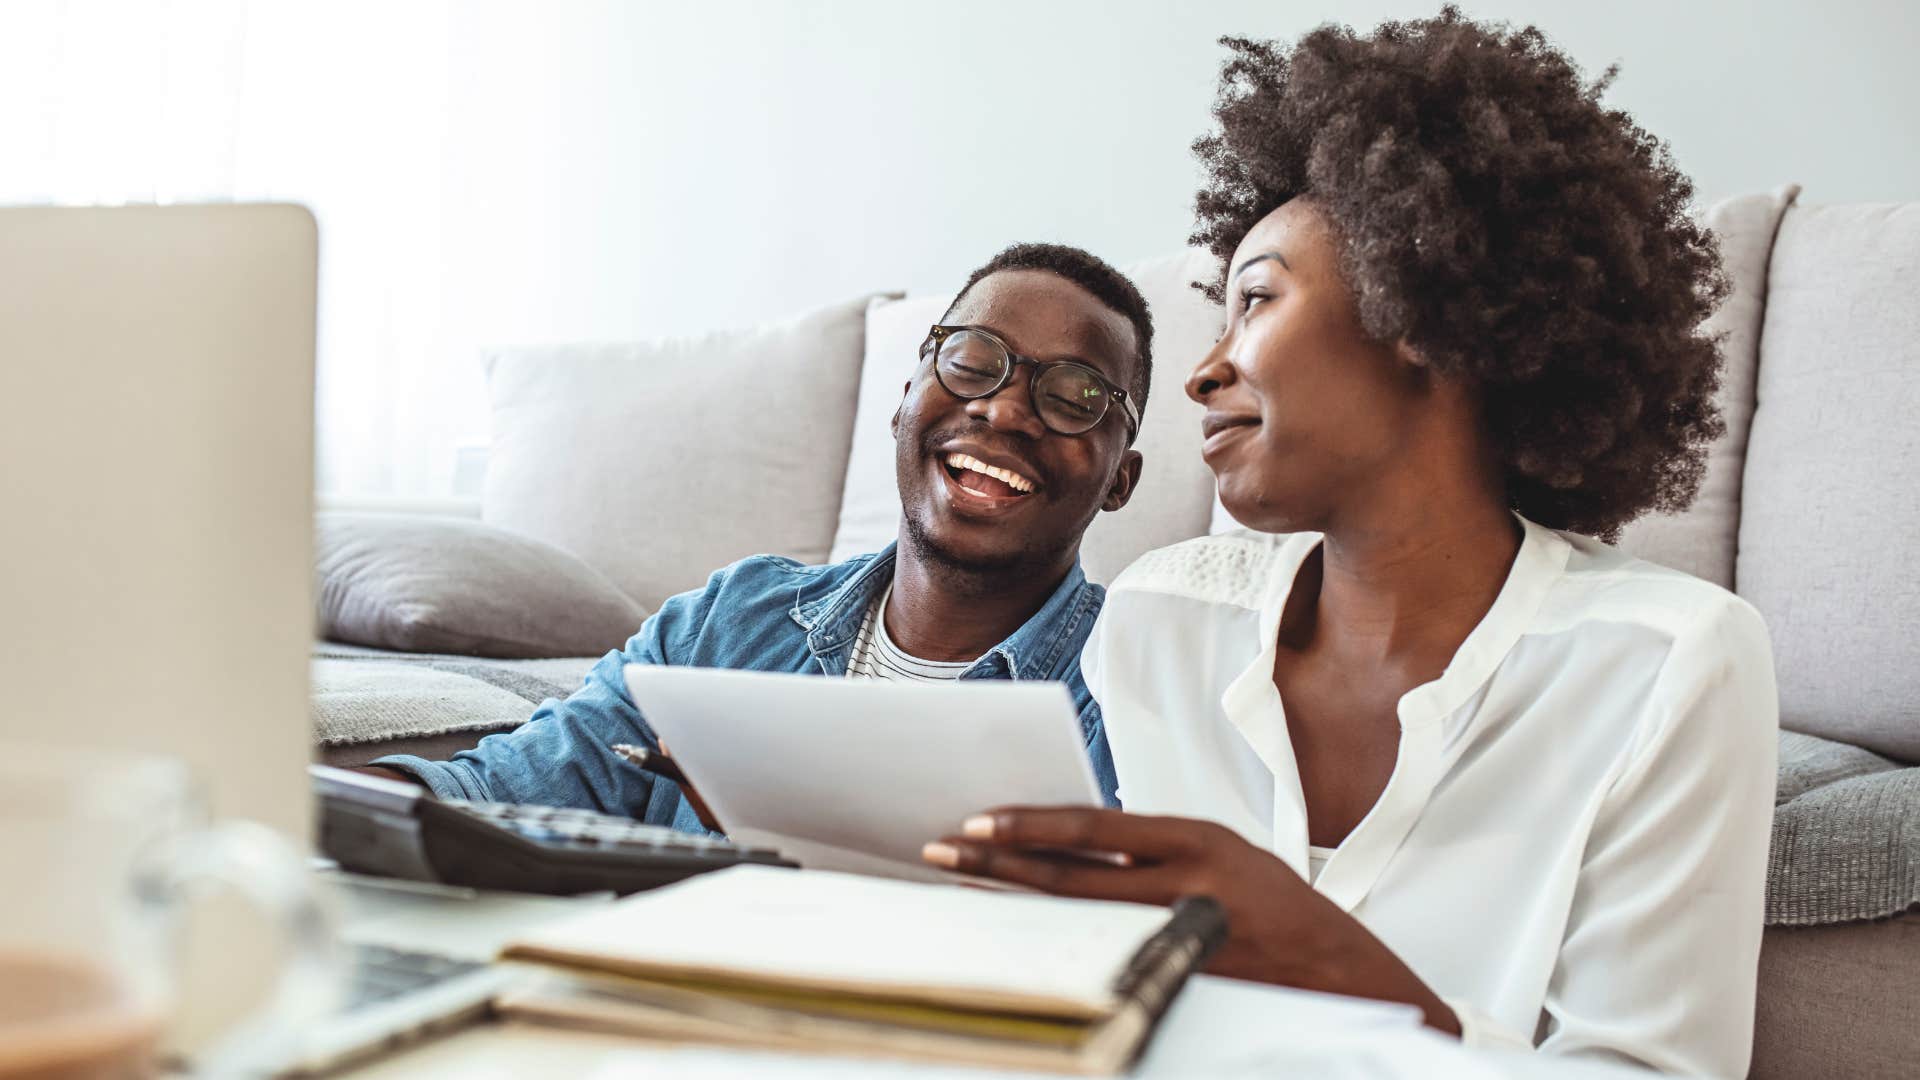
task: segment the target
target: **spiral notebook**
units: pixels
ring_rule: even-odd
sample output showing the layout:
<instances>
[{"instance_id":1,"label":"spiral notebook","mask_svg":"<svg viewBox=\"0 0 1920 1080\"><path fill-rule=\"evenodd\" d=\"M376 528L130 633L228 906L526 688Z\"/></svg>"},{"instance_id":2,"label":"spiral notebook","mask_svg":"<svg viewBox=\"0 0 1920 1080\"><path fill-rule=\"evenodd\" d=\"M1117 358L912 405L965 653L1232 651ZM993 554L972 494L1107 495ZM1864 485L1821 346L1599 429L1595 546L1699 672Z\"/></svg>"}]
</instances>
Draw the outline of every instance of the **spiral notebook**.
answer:
<instances>
[{"instance_id":1,"label":"spiral notebook","mask_svg":"<svg viewBox=\"0 0 1920 1080\"><path fill-rule=\"evenodd\" d=\"M548 975L498 999L496 1008L515 1018L679 1041L889 1057L1089 1074L1123 1072L1143 1051L1161 1015L1187 979L1225 935L1224 916L1212 900L1189 900L1174 908L1001 893L835 873L742 866L690 879L537 930L507 945L501 958L536 965Z\"/></svg>"}]
</instances>

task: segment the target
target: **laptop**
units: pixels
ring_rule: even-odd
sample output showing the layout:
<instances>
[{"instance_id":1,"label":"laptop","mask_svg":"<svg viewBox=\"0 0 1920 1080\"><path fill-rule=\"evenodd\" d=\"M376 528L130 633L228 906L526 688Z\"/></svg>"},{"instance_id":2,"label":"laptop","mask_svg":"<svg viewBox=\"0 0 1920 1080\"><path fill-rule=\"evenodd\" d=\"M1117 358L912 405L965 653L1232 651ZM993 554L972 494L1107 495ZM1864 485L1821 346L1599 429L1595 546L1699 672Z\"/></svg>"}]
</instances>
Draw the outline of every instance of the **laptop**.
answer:
<instances>
[{"instance_id":1,"label":"laptop","mask_svg":"<svg viewBox=\"0 0 1920 1080\"><path fill-rule=\"evenodd\" d=\"M204 785L213 815L265 822L302 851L310 849L314 811L305 771L312 752L307 693L312 632L312 486L317 229L307 209L287 204L0 209L0 549L0 606L12 628L0 646L1 738L181 757ZM314 1026L288 1063L323 1066L407 1032L480 1012L498 985L499 973L470 961L388 948L353 950L345 1013ZM182 1023L189 1056L195 1036L248 1009L273 949L224 926L218 935L197 935Z\"/></svg>"}]
</instances>

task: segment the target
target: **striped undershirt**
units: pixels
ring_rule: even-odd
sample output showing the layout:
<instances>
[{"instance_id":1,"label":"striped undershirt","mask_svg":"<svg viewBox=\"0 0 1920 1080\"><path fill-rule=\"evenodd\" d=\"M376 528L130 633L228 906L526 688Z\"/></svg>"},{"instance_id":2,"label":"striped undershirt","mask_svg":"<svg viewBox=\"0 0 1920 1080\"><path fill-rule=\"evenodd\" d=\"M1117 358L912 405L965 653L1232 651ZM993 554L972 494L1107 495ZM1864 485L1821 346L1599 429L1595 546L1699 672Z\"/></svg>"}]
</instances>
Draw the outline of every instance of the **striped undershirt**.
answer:
<instances>
[{"instance_id":1,"label":"striped undershirt","mask_svg":"<svg viewBox=\"0 0 1920 1080\"><path fill-rule=\"evenodd\" d=\"M891 589L891 585L869 606L850 653L847 674L849 678L866 678L887 681L910 681L933 682L956 680L974 661L944 662L923 660L903 652L892 641L886 631L883 614Z\"/></svg>"}]
</instances>

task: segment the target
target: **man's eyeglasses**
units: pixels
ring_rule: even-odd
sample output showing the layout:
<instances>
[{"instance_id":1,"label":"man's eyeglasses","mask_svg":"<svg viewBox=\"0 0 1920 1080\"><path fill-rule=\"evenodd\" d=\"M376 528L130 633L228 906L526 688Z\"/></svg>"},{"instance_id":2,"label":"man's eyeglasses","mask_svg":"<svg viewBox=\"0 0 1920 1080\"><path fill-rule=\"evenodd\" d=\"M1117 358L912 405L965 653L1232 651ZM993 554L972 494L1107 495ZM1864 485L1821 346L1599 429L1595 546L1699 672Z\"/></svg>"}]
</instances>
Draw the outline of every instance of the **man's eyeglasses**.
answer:
<instances>
[{"instance_id":1,"label":"man's eyeglasses","mask_svg":"<svg viewBox=\"0 0 1920 1080\"><path fill-rule=\"evenodd\" d=\"M1119 402L1128 425L1128 444L1138 435L1139 415L1126 390L1114 384L1095 369L1073 361L1042 361L1014 353L1002 340L988 331L973 327L933 325L921 349L922 358L932 355L935 377L951 395L969 400L989 397L1008 385L1017 366L1029 363L1034 369L1029 384L1029 397L1036 414L1050 430L1070 436L1085 433L1101 423L1113 402Z\"/></svg>"}]
</instances>

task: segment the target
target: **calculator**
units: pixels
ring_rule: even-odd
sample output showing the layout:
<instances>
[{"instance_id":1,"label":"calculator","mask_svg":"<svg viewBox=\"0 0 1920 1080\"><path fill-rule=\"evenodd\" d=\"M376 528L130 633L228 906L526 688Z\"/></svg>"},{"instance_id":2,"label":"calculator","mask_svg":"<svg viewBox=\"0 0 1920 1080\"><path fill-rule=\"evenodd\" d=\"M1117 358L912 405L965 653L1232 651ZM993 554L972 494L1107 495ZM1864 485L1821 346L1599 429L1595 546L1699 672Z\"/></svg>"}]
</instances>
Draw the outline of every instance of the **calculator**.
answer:
<instances>
[{"instance_id":1,"label":"calculator","mask_svg":"<svg viewBox=\"0 0 1920 1080\"><path fill-rule=\"evenodd\" d=\"M419 787L357 772L316 765L308 767L318 802L318 849L347 871L475 888L562 895L601 891L627 894L667 884L699 873L744 863L788 867L798 865L771 849L737 845L718 837L693 835L608 814L576 809L434 798Z\"/></svg>"}]
</instances>

